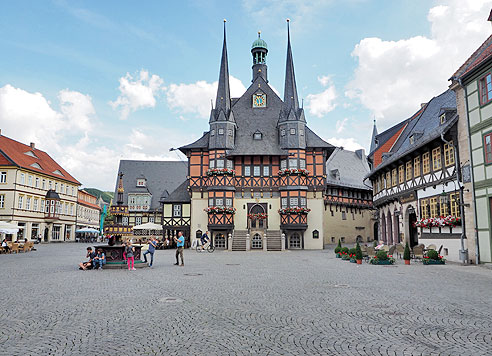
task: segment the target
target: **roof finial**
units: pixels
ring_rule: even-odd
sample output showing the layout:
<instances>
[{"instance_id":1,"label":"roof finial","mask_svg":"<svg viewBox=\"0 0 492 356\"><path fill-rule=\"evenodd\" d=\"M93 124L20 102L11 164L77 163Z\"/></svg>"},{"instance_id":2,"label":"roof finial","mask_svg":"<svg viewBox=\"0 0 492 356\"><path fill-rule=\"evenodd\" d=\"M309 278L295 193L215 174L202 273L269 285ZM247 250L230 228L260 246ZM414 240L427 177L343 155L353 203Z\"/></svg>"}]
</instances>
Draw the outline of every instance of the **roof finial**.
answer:
<instances>
[{"instance_id":1,"label":"roof finial","mask_svg":"<svg viewBox=\"0 0 492 356\"><path fill-rule=\"evenodd\" d=\"M258 33L258 38L260 38L261 32L261 30L259 30Z\"/></svg>"}]
</instances>

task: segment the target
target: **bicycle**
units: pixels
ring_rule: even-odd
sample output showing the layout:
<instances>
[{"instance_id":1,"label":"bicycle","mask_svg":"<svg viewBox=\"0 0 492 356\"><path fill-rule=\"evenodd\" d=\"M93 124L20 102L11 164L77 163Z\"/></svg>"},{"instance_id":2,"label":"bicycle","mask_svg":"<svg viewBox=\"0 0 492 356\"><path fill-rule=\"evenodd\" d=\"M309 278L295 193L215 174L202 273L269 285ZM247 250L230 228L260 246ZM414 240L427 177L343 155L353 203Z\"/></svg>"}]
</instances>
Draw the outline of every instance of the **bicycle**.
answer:
<instances>
[{"instance_id":1,"label":"bicycle","mask_svg":"<svg viewBox=\"0 0 492 356\"><path fill-rule=\"evenodd\" d=\"M203 249L202 250L202 246L200 242L197 242L196 248L196 252L208 251L209 253L213 253L215 251L215 247L209 242L208 242L205 244Z\"/></svg>"}]
</instances>

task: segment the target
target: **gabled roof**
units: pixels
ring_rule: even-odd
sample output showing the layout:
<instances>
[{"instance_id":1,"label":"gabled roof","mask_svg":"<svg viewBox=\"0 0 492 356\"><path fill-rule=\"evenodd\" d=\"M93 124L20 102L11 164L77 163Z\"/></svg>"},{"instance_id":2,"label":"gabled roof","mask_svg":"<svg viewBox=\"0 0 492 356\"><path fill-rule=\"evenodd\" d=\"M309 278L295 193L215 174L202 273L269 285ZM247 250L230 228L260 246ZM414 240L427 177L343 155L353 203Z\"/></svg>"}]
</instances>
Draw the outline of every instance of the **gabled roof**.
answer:
<instances>
[{"instance_id":1,"label":"gabled roof","mask_svg":"<svg viewBox=\"0 0 492 356\"><path fill-rule=\"evenodd\" d=\"M391 150L391 156L383 161L380 165L374 167L370 174L371 175L377 171L401 159L413 151L440 137L441 134L446 132L455 124L458 117L456 113L456 96L453 90L449 89L438 96L431 99L419 116L414 116L405 128ZM439 117L444 107L450 114L445 123L441 124ZM411 144L409 138L414 134L414 143Z\"/></svg>"},{"instance_id":2,"label":"gabled roof","mask_svg":"<svg viewBox=\"0 0 492 356\"><path fill-rule=\"evenodd\" d=\"M81 183L79 182L66 171L44 151L34 148L2 135L0 135L0 165L9 165L21 167L26 169L56 178L65 180L80 186ZM33 154L26 154L26 152L30 152ZM58 170L62 175L56 173ZM40 168L35 165L38 164Z\"/></svg>"},{"instance_id":3,"label":"gabled roof","mask_svg":"<svg viewBox=\"0 0 492 356\"><path fill-rule=\"evenodd\" d=\"M191 198L189 193L188 190L188 180L186 180L178 186L167 198L161 199L162 202L169 203L187 203L191 202Z\"/></svg>"},{"instance_id":4,"label":"gabled roof","mask_svg":"<svg viewBox=\"0 0 492 356\"><path fill-rule=\"evenodd\" d=\"M128 203L128 194L137 193L150 193L152 196L150 210L157 210L160 206L160 199L165 191L170 192L174 191L186 178L188 169L187 164L181 161L151 161L129 160L121 160L118 172L123 172L123 186L124 190L123 201L126 206ZM146 179L146 187L136 187L137 178L141 178L142 174ZM117 189L119 177L118 177L115 186L115 198L117 195Z\"/></svg>"},{"instance_id":5,"label":"gabled roof","mask_svg":"<svg viewBox=\"0 0 492 356\"><path fill-rule=\"evenodd\" d=\"M194 142L190 144L180 147L179 150L186 154L187 150L198 149L207 149L209 144L209 132L204 132L203 136Z\"/></svg>"},{"instance_id":6,"label":"gabled roof","mask_svg":"<svg viewBox=\"0 0 492 356\"><path fill-rule=\"evenodd\" d=\"M334 185L367 190L372 190L371 186L364 184L365 176L369 173L370 169L365 155L363 150L356 152L351 151L340 148L336 148L326 163L327 173L326 183L329 187ZM336 169L336 177L332 172Z\"/></svg>"},{"instance_id":7,"label":"gabled roof","mask_svg":"<svg viewBox=\"0 0 492 356\"><path fill-rule=\"evenodd\" d=\"M452 80L457 79L464 78L488 59L492 56L492 34L482 44L465 62L453 75L450 79Z\"/></svg>"}]
</instances>

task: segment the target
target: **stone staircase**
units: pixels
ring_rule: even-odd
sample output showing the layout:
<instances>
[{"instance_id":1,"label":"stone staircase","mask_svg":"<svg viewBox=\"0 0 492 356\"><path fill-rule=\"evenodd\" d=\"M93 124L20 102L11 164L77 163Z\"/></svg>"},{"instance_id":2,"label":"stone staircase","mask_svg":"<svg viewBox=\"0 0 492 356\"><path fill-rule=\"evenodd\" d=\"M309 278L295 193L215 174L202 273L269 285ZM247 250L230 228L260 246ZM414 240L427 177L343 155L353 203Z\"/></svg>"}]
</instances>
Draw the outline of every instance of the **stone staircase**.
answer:
<instances>
[{"instance_id":1,"label":"stone staircase","mask_svg":"<svg viewBox=\"0 0 492 356\"><path fill-rule=\"evenodd\" d=\"M246 251L246 239L248 231L246 230L234 230L233 236L232 239L232 251Z\"/></svg>"},{"instance_id":2,"label":"stone staircase","mask_svg":"<svg viewBox=\"0 0 492 356\"><path fill-rule=\"evenodd\" d=\"M282 244L281 231L279 230L267 230L266 235L267 233L267 251L281 251L282 249Z\"/></svg>"}]
</instances>

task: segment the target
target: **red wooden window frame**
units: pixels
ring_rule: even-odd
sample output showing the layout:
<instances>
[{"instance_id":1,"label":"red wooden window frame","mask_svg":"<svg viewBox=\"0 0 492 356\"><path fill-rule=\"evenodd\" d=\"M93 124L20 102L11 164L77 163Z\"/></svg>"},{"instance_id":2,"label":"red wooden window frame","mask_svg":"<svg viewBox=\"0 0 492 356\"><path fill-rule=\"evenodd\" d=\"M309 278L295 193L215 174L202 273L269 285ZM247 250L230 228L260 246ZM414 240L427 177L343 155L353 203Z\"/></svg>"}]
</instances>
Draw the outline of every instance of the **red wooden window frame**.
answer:
<instances>
[{"instance_id":1,"label":"red wooden window frame","mask_svg":"<svg viewBox=\"0 0 492 356\"><path fill-rule=\"evenodd\" d=\"M489 72L480 79L479 84L480 101L481 105L482 105L486 104L492 100L492 73Z\"/></svg>"},{"instance_id":2,"label":"red wooden window frame","mask_svg":"<svg viewBox=\"0 0 492 356\"><path fill-rule=\"evenodd\" d=\"M484 150L485 162L488 164L492 163L492 133L490 133L483 136L483 142ZM488 139L488 143L487 141Z\"/></svg>"}]
</instances>

